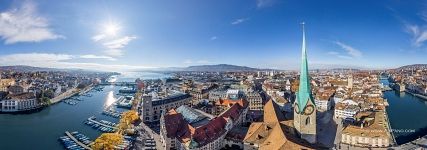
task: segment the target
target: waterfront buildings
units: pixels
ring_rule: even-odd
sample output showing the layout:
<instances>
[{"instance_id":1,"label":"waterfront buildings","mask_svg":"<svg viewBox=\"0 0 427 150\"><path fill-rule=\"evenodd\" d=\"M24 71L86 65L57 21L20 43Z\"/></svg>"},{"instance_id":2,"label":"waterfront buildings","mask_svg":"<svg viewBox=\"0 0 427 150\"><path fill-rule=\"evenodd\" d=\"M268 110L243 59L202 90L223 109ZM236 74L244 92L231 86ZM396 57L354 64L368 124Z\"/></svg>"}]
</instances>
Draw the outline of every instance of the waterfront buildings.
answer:
<instances>
[{"instance_id":1,"label":"waterfront buildings","mask_svg":"<svg viewBox=\"0 0 427 150\"><path fill-rule=\"evenodd\" d=\"M160 120L161 115L171 109L178 108L179 106L186 105L190 106L192 98L190 94L180 92L176 92L169 95L160 96L155 93L151 93L143 95L143 102L142 106L143 110L143 114L142 115L144 119L142 120L145 122L155 122Z\"/></svg>"},{"instance_id":2,"label":"waterfront buildings","mask_svg":"<svg viewBox=\"0 0 427 150\"><path fill-rule=\"evenodd\" d=\"M9 94L2 100L0 100L0 111L3 112L11 112L26 111L38 108L39 106L39 102L38 102L34 93L30 93L26 92L28 93L10 94Z\"/></svg>"},{"instance_id":3,"label":"waterfront buildings","mask_svg":"<svg viewBox=\"0 0 427 150\"><path fill-rule=\"evenodd\" d=\"M342 134L341 142L347 144L354 146L371 148L378 147L387 147L391 146L393 136L390 135L390 131L388 131L388 122L385 117L384 111L379 111L375 112L369 111L367 112L361 112L356 115L356 123L349 125L343 129Z\"/></svg>"}]
</instances>

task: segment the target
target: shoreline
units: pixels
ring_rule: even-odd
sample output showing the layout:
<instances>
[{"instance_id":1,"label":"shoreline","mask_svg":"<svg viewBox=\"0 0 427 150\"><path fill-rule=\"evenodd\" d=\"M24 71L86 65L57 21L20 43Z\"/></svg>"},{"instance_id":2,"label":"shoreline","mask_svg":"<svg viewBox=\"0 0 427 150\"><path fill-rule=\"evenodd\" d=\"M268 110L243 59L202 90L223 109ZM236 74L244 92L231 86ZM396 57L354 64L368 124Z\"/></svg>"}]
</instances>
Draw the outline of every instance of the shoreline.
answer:
<instances>
[{"instance_id":1,"label":"shoreline","mask_svg":"<svg viewBox=\"0 0 427 150\"><path fill-rule=\"evenodd\" d=\"M81 95L79 94L85 93L91 90L96 86L94 85L89 85L89 86L84 88L83 90L79 90L76 88L71 89L65 92L58 96L53 98L50 100L51 104L50 105L60 102L65 99L69 98L76 95Z\"/></svg>"}]
</instances>

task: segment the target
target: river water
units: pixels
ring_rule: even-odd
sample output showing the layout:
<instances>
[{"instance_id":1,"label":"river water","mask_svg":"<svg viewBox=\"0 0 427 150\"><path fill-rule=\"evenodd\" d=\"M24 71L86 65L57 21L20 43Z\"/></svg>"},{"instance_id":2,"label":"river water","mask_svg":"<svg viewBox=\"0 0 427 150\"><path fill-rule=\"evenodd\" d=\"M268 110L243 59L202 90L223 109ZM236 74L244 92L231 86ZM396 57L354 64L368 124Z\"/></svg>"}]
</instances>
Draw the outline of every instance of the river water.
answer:
<instances>
[{"instance_id":1,"label":"river water","mask_svg":"<svg viewBox=\"0 0 427 150\"><path fill-rule=\"evenodd\" d=\"M414 140L427 134L427 100L422 99L405 92L389 91L384 92L384 96L388 101L390 105L387 109L387 111L389 118L391 127L394 132L393 133L398 144L406 143ZM384 85L388 85L388 80L380 80Z\"/></svg>"},{"instance_id":2,"label":"river water","mask_svg":"<svg viewBox=\"0 0 427 150\"><path fill-rule=\"evenodd\" d=\"M88 92L93 95L91 97L81 96L78 97L84 101L78 101L78 105L69 105L62 102L53 105L43 109L43 110L29 114L0 114L0 150L59 150L64 149L58 140L59 136L63 136L65 131L78 131L88 136L93 140L101 134L101 132L83 123L88 118L95 115L99 121L101 119L113 122L118 122L117 118L108 117L101 114L104 108L114 102L120 87L112 86L104 86L103 92L94 90ZM142 73L140 76L133 74L133 76L118 76L118 80L125 81L134 81L136 77L155 78L162 78L167 76L162 74L150 73L146 74ZM121 111L125 110L117 109Z\"/></svg>"}]
</instances>

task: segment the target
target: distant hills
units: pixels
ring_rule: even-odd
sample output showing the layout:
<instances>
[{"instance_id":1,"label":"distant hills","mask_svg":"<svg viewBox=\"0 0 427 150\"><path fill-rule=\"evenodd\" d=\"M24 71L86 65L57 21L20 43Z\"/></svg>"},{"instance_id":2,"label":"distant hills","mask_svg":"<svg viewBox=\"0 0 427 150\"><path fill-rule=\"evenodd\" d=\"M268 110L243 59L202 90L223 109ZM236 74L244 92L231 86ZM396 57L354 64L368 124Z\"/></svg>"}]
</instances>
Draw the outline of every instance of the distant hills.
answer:
<instances>
[{"instance_id":1,"label":"distant hills","mask_svg":"<svg viewBox=\"0 0 427 150\"><path fill-rule=\"evenodd\" d=\"M0 66L0 70L12 70L18 72L25 72L42 71L51 71L60 70L62 69L48 68L37 67L21 65L17 65L15 66Z\"/></svg>"},{"instance_id":2,"label":"distant hills","mask_svg":"<svg viewBox=\"0 0 427 150\"><path fill-rule=\"evenodd\" d=\"M131 71L152 71L156 72L158 71L162 72L167 71L191 71L198 72L196 71L203 72L241 72L264 71L270 71L274 70L278 71L282 71L283 70L271 69L265 69L255 68L244 66L233 65L227 64L218 64L214 65L202 65L183 67L176 67L160 68L145 70L147 69L141 70L128 70ZM24 72L45 71L75 71L94 72L89 70L81 69L69 69L51 68L37 67L21 65L18 65L14 66L0 66L0 71L3 70L11 70L19 72ZM422 69L427 69L427 64L414 64L410 65L406 65L394 69L399 70ZM347 71L351 70L353 71L364 70L366 69L354 68L338 67L337 68L325 69L313 69L316 70L324 70L343 71ZM94 71L97 72L99 71Z\"/></svg>"},{"instance_id":3,"label":"distant hills","mask_svg":"<svg viewBox=\"0 0 427 150\"><path fill-rule=\"evenodd\" d=\"M214 65L202 65L183 67L177 67L165 68L161 68L158 70L167 71L181 71L208 72L240 72L259 71L266 71L275 70L273 69L263 69L255 68L244 66L233 65L227 64L218 64Z\"/></svg>"},{"instance_id":4,"label":"distant hills","mask_svg":"<svg viewBox=\"0 0 427 150\"><path fill-rule=\"evenodd\" d=\"M220 72L237 71L261 71L262 69L253 68L245 66L241 66L225 64L219 64L215 65L208 65L190 66L182 69L185 71L205 71Z\"/></svg>"},{"instance_id":5,"label":"distant hills","mask_svg":"<svg viewBox=\"0 0 427 150\"><path fill-rule=\"evenodd\" d=\"M410 65L406 65L395 69L399 70L403 70L418 69L425 69L427 68L427 64L414 64Z\"/></svg>"},{"instance_id":6,"label":"distant hills","mask_svg":"<svg viewBox=\"0 0 427 150\"><path fill-rule=\"evenodd\" d=\"M29 66L23 65L17 65L13 66L0 66L0 71L5 70L10 70L18 72L28 72L45 71L72 71L89 72L99 72L97 71L92 71L83 69L71 68L70 69L56 68L38 67Z\"/></svg>"}]
</instances>

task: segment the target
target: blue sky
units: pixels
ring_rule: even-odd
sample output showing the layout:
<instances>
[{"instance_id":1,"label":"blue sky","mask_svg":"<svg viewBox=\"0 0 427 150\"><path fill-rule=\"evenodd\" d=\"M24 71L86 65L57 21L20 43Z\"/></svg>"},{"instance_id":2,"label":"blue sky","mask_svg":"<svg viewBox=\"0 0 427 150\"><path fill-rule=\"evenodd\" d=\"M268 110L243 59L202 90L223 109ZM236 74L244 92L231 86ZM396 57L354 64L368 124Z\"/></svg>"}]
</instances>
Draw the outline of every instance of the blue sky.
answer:
<instances>
[{"instance_id":1,"label":"blue sky","mask_svg":"<svg viewBox=\"0 0 427 150\"><path fill-rule=\"evenodd\" d=\"M420 1L403 1L399 0L383 1L356 0L352 1L333 0L321 1L295 0L184 0L180 1L124 0L119 1L99 0L67 0L59 2L54 0L22 1L1 0L0 5L0 65L28 65L44 67L77 68L108 70L167 67L181 67L185 66L223 63L262 68L297 69L300 61L301 37L301 29L300 22L306 22L306 30L309 65L314 68L352 67L369 68L391 68L414 63L427 63L427 3Z\"/></svg>"}]
</instances>

